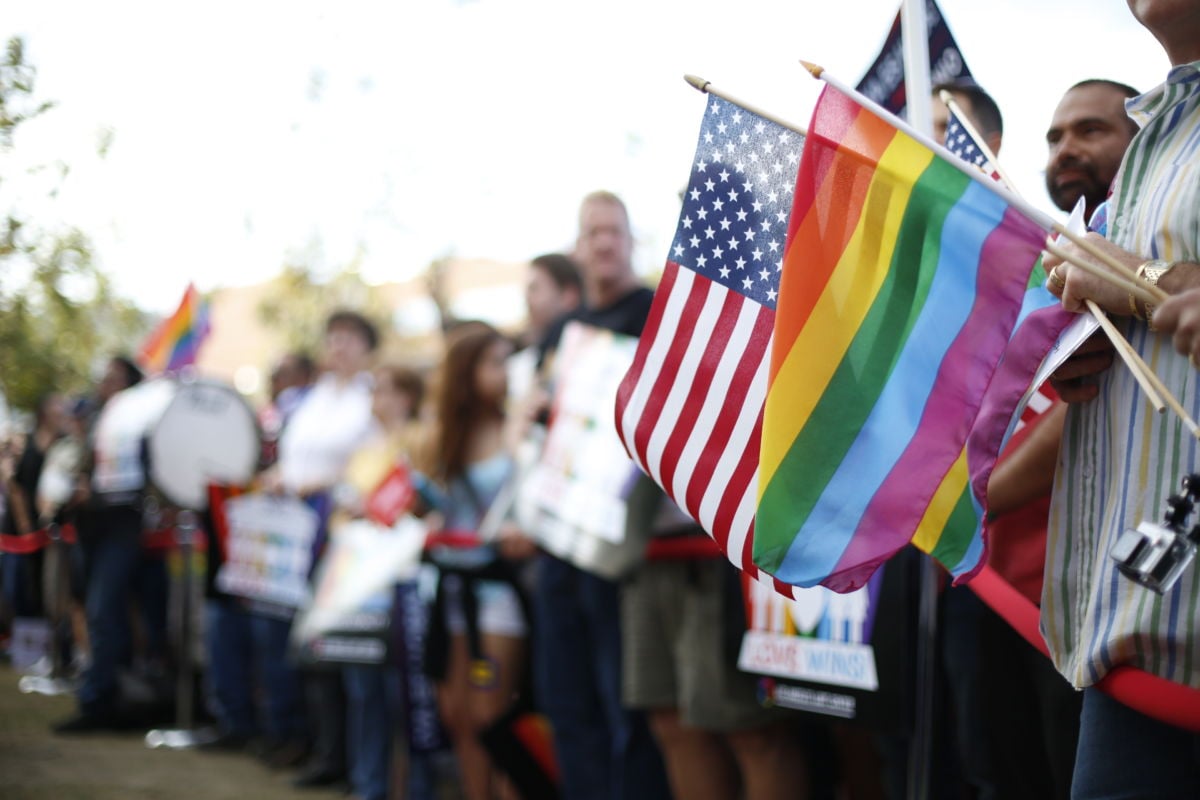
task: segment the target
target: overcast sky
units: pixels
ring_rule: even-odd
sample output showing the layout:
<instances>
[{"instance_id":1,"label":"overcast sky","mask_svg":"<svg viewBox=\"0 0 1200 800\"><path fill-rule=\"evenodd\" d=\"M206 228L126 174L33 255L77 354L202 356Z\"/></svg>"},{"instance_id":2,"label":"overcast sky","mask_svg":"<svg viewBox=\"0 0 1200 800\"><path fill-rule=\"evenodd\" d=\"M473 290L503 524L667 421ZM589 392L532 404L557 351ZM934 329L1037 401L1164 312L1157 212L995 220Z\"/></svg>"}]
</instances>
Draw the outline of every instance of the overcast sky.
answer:
<instances>
[{"instance_id":1,"label":"overcast sky","mask_svg":"<svg viewBox=\"0 0 1200 800\"><path fill-rule=\"evenodd\" d=\"M689 72L786 119L806 126L820 87L797 63L814 60L848 83L856 83L879 49L899 1L609 0L598 2L551 0L412 0L402 3L216 0L204 4L10 0L0 21L3 36L22 35L38 72L38 95L59 105L21 131L15 153L0 160L6 180L24 166L62 161L72 168L55 200L45 199L48 176L4 181L0 199L41 223L76 224L92 237L101 263L122 293L149 310L168 311L191 279L203 289L261 281L290 259L329 271L356 260L370 282L407 277L441 254L516 260L571 246L578 198L594 188L608 188L624 196L631 208L641 269L662 264L677 220L677 193L686 181L704 99L680 77ZM997 99L1007 120L1002 161L1026 197L1050 210L1042 183L1045 126L1063 90L1083 77L1109 77L1146 89L1162 81L1169 65L1155 42L1132 18L1123 0L941 0L940 5L974 75ZM101 159L96 144L108 131L112 145Z\"/></svg>"}]
</instances>

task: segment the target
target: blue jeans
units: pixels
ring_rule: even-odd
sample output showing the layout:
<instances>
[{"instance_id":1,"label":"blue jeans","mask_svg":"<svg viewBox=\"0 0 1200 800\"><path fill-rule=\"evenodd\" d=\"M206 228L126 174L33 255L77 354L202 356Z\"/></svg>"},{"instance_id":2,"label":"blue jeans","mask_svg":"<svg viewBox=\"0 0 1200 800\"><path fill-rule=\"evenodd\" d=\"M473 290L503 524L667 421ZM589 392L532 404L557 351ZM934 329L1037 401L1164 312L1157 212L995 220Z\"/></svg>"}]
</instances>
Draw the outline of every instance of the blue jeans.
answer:
<instances>
[{"instance_id":1,"label":"blue jeans","mask_svg":"<svg viewBox=\"0 0 1200 800\"><path fill-rule=\"evenodd\" d=\"M538 703L551 722L565 800L627 800L671 797L662 762L643 715L625 709L621 703L621 646L618 585L585 572L557 558L544 554L540 559L535 600L534 668Z\"/></svg>"},{"instance_id":2,"label":"blue jeans","mask_svg":"<svg viewBox=\"0 0 1200 800\"><path fill-rule=\"evenodd\" d=\"M263 728L268 739L277 742L302 737L308 732L305 724L302 681L299 672L288 660L288 643L292 622L255 611L250 613L254 656L265 704L263 715Z\"/></svg>"},{"instance_id":3,"label":"blue jeans","mask_svg":"<svg viewBox=\"0 0 1200 800\"><path fill-rule=\"evenodd\" d=\"M89 515L88 534L83 542L87 576L85 607L92 661L84 674L79 692L79 705L84 713L114 712L118 699L118 669L130 658L131 638L128 601L142 563L141 531L142 520L140 511L129 507L114 507L97 510ZM151 637L161 641L161 633L151 631Z\"/></svg>"},{"instance_id":4,"label":"blue jeans","mask_svg":"<svg viewBox=\"0 0 1200 800\"><path fill-rule=\"evenodd\" d=\"M206 608L206 633L208 696L210 709L223 733L238 736L252 736L257 734L258 726L254 705L254 685L255 673L252 616L235 600L223 596L208 600Z\"/></svg>"},{"instance_id":5,"label":"blue jeans","mask_svg":"<svg viewBox=\"0 0 1200 800\"><path fill-rule=\"evenodd\" d=\"M389 674L385 666L357 665L343 665L342 674L346 697L346 735L348 772L355 795L363 800L387 800L393 736L391 707L396 687L391 685L398 676Z\"/></svg>"},{"instance_id":6,"label":"blue jeans","mask_svg":"<svg viewBox=\"0 0 1200 800\"><path fill-rule=\"evenodd\" d=\"M1094 688L1087 688L1084 693L1079 742L1072 787L1072 797L1076 800L1194 800L1200 796L1200 735L1159 722L1127 707Z\"/></svg>"}]
</instances>

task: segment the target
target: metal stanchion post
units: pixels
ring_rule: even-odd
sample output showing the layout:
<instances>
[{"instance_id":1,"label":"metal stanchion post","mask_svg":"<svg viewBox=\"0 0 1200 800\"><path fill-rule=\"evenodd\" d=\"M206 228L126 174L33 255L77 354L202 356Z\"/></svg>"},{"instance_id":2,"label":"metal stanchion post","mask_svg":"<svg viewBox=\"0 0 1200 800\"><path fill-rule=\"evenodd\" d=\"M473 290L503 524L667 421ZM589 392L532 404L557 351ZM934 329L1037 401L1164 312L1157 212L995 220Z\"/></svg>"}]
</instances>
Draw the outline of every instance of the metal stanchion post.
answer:
<instances>
[{"instance_id":1,"label":"metal stanchion post","mask_svg":"<svg viewBox=\"0 0 1200 800\"><path fill-rule=\"evenodd\" d=\"M178 513L175 530L181 565L178 635L178 653L176 696L176 728L150 730L145 737L146 745L151 748L186 749L212 741L216 735L209 729L194 729L194 672L192 658L192 631L193 561L192 557L196 527L195 513L189 510L182 510Z\"/></svg>"},{"instance_id":2,"label":"metal stanchion post","mask_svg":"<svg viewBox=\"0 0 1200 800\"><path fill-rule=\"evenodd\" d=\"M18 687L22 693L54 696L69 694L74 691L73 681L68 677L64 643L63 626L70 625L70 615L68 593L68 557L60 526L55 522L48 526L49 539L44 550L45 567L43 571L45 611L51 628L50 652L51 668L49 675L25 675L19 680Z\"/></svg>"}]
</instances>

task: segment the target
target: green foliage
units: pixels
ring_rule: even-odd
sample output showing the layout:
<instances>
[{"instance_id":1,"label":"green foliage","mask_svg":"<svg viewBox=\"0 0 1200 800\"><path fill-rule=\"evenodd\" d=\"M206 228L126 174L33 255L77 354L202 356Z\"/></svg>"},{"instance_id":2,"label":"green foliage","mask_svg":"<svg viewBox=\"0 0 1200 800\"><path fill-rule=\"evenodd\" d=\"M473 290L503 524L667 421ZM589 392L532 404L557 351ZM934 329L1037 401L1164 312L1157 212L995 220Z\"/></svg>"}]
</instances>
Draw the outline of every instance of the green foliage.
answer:
<instances>
[{"instance_id":1,"label":"green foliage","mask_svg":"<svg viewBox=\"0 0 1200 800\"><path fill-rule=\"evenodd\" d=\"M4 61L0 63L0 146L11 147L14 131L20 124L41 114L53 107L51 102L36 102L33 97L36 69L25 61L23 40L14 36L7 43Z\"/></svg>"},{"instance_id":2,"label":"green foliage","mask_svg":"<svg viewBox=\"0 0 1200 800\"><path fill-rule=\"evenodd\" d=\"M268 295L260 304L258 310L259 318L265 326L280 333L287 349L316 353L320 352L326 317L337 309L351 309L357 311L373 321L384 338L390 329L388 308L382 300L364 281L353 266L342 269L327 281L319 281L308 266L290 264L284 266L280 274L274 278Z\"/></svg>"},{"instance_id":3,"label":"green foliage","mask_svg":"<svg viewBox=\"0 0 1200 800\"><path fill-rule=\"evenodd\" d=\"M14 206L0 221L0 387L12 407L31 409L37 398L48 391L81 392L89 389L92 368L107 355L124 349L130 333L142 334L147 327L143 315L129 303L115 296L108 280L94 264L91 243L78 228L47 229L23 217ZM8 42L5 59L0 66L0 151L12 150L14 130L22 123L48 110L53 104L34 100L35 68L24 61L24 44L16 37ZM66 175L66 165L59 165L59 178Z\"/></svg>"}]
</instances>

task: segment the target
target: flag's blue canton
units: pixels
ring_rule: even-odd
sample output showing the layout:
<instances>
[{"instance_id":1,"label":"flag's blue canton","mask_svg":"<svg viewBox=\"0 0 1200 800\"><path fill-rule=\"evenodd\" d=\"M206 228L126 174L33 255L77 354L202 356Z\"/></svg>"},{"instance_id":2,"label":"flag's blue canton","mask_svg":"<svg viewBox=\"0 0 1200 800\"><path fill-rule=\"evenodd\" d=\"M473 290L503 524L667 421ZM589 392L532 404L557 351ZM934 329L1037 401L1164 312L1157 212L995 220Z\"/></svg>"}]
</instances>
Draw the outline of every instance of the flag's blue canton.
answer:
<instances>
[{"instance_id":1,"label":"flag's blue canton","mask_svg":"<svg viewBox=\"0 0 1200 800\"><path fill-rule=\"evenodd\" d=\"M958 157L983 169L987 161L987 157L974 139L968 132L954 112L950 110L947 121L945 146L950 152Z\"/></svg>"},{"instance_id":2,"label":"flag's blue canton","mask_svg":"<svg viewBox=\"0 0 1200 800\"><path fill-rule=\"evenodd\" d=\"M803 136L710 95L679 223L668 259L772 309L777 301L789 217L803 141Z\"/></svg>"}]
</instances>

